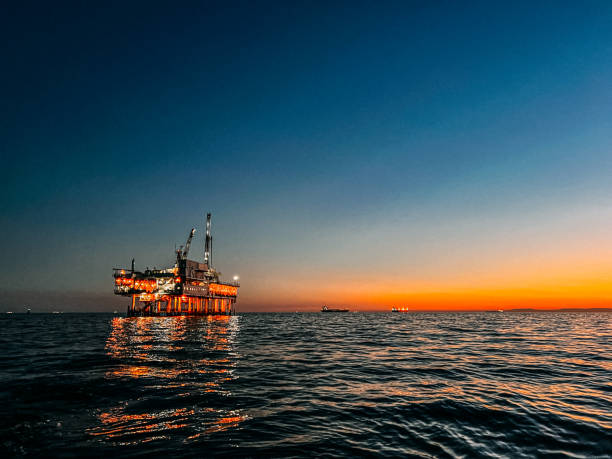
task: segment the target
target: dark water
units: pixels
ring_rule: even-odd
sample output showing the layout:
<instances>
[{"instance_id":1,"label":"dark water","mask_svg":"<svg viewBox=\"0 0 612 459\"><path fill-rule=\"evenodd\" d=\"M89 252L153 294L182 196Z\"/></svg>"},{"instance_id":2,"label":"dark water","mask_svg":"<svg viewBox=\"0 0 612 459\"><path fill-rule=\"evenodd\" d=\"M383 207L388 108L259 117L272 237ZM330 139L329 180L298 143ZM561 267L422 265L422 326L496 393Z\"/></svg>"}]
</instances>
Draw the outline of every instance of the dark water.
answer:
<instances>
[{"instance_id":1,"label":"dark water","mask_svg":"<svg viewBox=\"0 0 612 459\"><path fill-rule=\"evenodd\" d=\"M367 456L372 455L438 457L523 456L609 457L612 452L612 312L505 313L403 314L246 314L229 318L123 318L97 314L4 315L0 319L1 335L0 388L0 453L37 456L130 456L167 455L174 457L231 456Z\"/></svg>"}]
</instances>

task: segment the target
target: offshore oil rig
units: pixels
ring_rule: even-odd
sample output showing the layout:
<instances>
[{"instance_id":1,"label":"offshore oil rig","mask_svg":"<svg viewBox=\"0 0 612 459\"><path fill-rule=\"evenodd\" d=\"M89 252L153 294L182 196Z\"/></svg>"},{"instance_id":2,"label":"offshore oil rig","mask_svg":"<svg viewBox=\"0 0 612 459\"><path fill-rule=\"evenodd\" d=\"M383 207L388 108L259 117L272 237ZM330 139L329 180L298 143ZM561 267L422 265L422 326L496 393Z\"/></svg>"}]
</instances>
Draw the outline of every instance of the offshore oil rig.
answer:
<instances>
[{"instance_id":1,"label":"offshore oil rig","mask_svg":"<svg viewBox=\"0 0 612 459\"><path fill-rule=\"evenodd\" d=\"M130 269L120 268L113 268L114 286L114 294L131 297L131 302L127 311L127 316L167 316L190 315L234 315L239 284L236 276L233 282L220 282L220 274L212 266L211 214L208 212L206 219L206 233L204 257L203 262L187 259L195 231L195 227L190 231L185 245L176 250L176 261L174 267L163 269L147 269L143 272L135 271L134 258Z\"/></svg>"}]
</instances>

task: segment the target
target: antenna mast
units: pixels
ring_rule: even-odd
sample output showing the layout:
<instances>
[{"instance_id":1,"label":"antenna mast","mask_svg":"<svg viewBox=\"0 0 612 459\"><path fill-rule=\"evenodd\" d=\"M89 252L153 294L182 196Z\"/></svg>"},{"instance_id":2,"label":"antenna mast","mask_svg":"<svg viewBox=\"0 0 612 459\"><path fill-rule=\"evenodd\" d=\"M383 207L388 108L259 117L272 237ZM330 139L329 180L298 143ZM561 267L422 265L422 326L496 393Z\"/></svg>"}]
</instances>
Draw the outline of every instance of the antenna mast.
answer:
<instances>
[{"instance_id":1,"label":"antenna mast","mask_svg":"<svg viewBox=\"0 0 612 459\"><path fill-rule=\"evenodd\" d=\"M206 222L206 234L205 245L204 262L210 269L212 261L212 247L211 224L211 213L207 213Z\"/></svg>"}]
</instances>

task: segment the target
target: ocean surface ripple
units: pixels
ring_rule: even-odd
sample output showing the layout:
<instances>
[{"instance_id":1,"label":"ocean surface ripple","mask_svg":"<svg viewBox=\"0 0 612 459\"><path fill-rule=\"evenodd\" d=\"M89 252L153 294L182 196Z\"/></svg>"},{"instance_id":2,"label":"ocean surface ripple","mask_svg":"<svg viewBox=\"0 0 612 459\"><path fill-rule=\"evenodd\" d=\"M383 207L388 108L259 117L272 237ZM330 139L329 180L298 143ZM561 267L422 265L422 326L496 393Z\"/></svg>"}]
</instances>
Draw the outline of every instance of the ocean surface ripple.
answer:
<instances>
[{"instance_id":1,"label":"ocean surface ripple","mask_svg":"<svg viewBox=\"0 0 612 459\"><path fill-rule=\"evenodd\" d=\"M362 313L333 314L310 313L244 314L232 317L127 318L103 314L14 314L1 316L0 395L0 455L5 456L101 456L107 454L123 457L166 454L175 457L229 456L234 457L348 456L457 457L610 457L612 450L612 312Z\"/></svg>"}]
</instances>

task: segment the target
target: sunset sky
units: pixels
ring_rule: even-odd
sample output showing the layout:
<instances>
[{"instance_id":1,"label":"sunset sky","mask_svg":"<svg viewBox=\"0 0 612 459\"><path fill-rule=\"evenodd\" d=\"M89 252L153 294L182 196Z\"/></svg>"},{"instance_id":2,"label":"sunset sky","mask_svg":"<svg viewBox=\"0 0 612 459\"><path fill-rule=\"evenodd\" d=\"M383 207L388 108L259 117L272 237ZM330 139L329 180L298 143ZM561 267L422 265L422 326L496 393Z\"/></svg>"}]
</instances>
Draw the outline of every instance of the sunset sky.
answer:
<instances>
[{"instance_id":1,"label":"sunset sky","mask_svg":"<svg viewBox=\"0 0 612 459\"><path fill-rule=\"evenodd\" d=\"M315 310L326 304L368 310L407 307L414 309L460 309L612 307L612 2L597 2L443 2L399 2L172 2L48 3L9 5L0 21L3 49L1 130L0 311L20 308L100 311L124 308L128 299L113 296L112 268L136 262L137 268L172 265L175 245L183 244L192 226L198 228L191 255L202 258L204 214L213 212L213 263L226 277L241 276L238 311Z\"/></svg>"}]
</instances>

